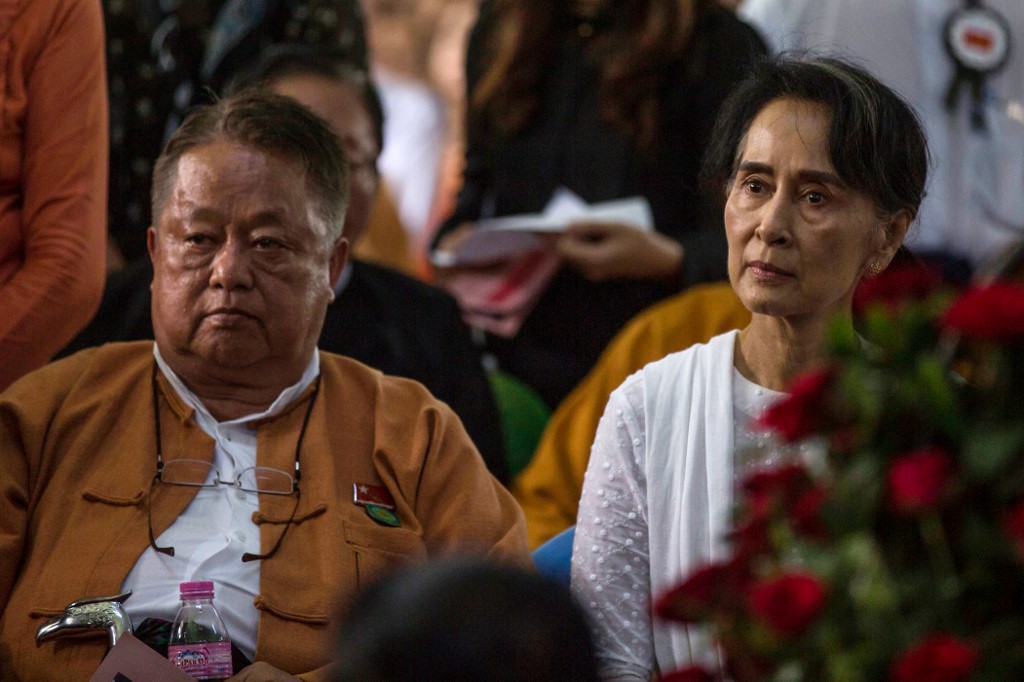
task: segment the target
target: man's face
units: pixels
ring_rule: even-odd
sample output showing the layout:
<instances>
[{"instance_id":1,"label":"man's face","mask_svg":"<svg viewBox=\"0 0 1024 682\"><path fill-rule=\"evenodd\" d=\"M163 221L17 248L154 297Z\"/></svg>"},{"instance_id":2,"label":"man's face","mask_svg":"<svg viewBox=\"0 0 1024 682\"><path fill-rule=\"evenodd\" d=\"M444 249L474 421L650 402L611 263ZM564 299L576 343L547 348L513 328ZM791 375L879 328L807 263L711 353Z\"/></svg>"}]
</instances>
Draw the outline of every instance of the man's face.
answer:
<instances>
[{"instance_id":1,"label":"man's face","mask_svg":"<svg viewBox=\"0 0 1024 682\"><path fill-rule=\"evenodd\" d=\"M323 224L315 216L301 167L289 160L236 143L216 142L189 150L179 161L176 180L154 228L149 228L148 245L154 268L152 313L155 336L162 354L175 371L187 377L258 383L297 380L313 353L331 295L331 284L343 268L347 245L342 241L331 247Z\"/></svg>"}]
</instances>

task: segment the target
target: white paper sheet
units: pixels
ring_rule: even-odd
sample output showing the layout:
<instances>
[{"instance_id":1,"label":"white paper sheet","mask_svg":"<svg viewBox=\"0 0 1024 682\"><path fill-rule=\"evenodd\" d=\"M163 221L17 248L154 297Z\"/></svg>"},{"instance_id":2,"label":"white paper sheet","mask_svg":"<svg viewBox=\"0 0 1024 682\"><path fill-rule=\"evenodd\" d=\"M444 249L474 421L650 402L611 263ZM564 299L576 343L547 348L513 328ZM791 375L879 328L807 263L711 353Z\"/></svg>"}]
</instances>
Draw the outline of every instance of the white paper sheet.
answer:
<instances>
[{"instance_id":1,"label":"white paper sheet","mask_svg":"<svg viewBox=\"0 0 1024 682\"><path fill-rule=\"evenodd\" d=\"M432 262L439 267L480 264L514 256L544 245L538 233L562 233L570 224L578 222L616 222L631 225L642 230L654 230L652 213L649 203L644 197L638 196L603 202L588 204L576 194L560 186L554 193L543 211L539 213L514 215L478 221L476 228L454 252L437 251L432 255Z\"/></svg>"}]
</instances>

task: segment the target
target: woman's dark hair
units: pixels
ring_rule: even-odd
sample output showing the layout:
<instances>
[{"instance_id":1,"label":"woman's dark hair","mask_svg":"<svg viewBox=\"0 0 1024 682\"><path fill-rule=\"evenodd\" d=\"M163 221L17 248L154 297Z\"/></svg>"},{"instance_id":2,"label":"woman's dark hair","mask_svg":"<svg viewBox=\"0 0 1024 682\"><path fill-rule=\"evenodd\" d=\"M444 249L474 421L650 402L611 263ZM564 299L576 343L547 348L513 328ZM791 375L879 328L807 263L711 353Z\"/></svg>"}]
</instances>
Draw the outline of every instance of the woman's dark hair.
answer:
<instances>
[{"instance_id":1,"label":"woman's dark hair","mask_svg":"<svg viewBox=\"0 0 1024 682\"><path fill-rule=\"evenodd\" d=\"M766 105L777 99L794 99L820 104L830 111L832 116L828 140L829 158L838 176L853 189L872 199L882 214L891 215L905 209L914 217L925 195L928 164L927 140L922 125L912 107L901 97L861 67L840 58L812 55L784 55L760 60L747 78L735 88L720 110L704 160L703 178L708 182L725 184L734 177L742 146L751 122Z\"/></svg>"},{"instance_id":2,"label":"woman's dark hair","mask_svg":"<svg viewBox=\"0 0 1024 682\"><path fill-rule=\"evenodd\" d=\"M602 114L606 120L626 130L642 148L650 147L656 138L661 121L660 93L667 75L667 67L680 68L698 17L709 0L611 0L600 20L612 26L607 32L595 37L588 46L589 53L598 65ZM489 14L490 42L484 45L485 66L469 97L469 106L485 114L497 134L507 137L521 129L537 110L540 87L557 53L572 16L572 2L568 0L495 0L483 3L482 16Z\"/></svg>"},{"instance_id":3,"label":"woman's dark hair","mask_svg":"<svg viewBox=\"0 0 1024 682\"><path fill-rule=\"evenodd\" d=\"M240 144L265 152L276 154L299 165L303 169L308 193L317 217L323 222L329 244L341 235L349 195L348 182L348 168L339 140L324 121L293 99L258 89L247 89L210 104L194 108L170 138L153 166L152 205L154 224L158 224L159 218L176 180L180 158L193 149L220 141Z\"/></svg>"},{"instance_id":4,"label":"woman's dark hair","mask_svg":"<svg viewBox=\"0 0 1024 682\"><path fill-rule=\"evenodd\" d=\"M319 47L294 44L280 44L266 47L255 64L241 71L232 78L226 89L228 93L259 85L271 85L275 81L291 77L311 75L347 83L359 91L370 117L378 150L383 148L384 126L384 112L379 92L368 72L353 56L343 51Z\"/></svg>"},{"instance_id":5,"label":"woman's dark hair","mask_svg":"<svg viewBox=\"0 0 1024 682\"><path fill-rule=\"evenodd\" d=\"M341 627L334 677L335 682L411 682L432 679L460 682L589 682L597 679L593 645L586 617L565 587L533 572L490 564L478 559L455 557L394 572L362 593L347 611Z\"/></svg>"}]
</instances>

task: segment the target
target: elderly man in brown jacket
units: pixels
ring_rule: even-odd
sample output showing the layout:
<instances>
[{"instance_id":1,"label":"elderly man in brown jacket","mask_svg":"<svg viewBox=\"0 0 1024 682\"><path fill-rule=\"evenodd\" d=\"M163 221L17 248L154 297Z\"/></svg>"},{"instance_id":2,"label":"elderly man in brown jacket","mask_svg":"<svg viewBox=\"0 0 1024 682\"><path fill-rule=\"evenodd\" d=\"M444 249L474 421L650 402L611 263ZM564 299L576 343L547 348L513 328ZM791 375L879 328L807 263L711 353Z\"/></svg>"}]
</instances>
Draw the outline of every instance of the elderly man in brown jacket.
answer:
<instances>
[{"instance_id":1,"label":"elderly man in brown jacket","mask_svg":"<svg viewBox=\"0 0 1024 682\"><path fill-rule=\"evenodd\" d=\"M234 645L254 662L238 679L320 679L330 661L329 619L341 604L394 565L450 552L472 552L512 564L529 565L522 514L512 497L492 478L454 413L415 382L388 377L352 360L316 350L316 344L335 282L345 263L348 245L340 235L346 204L346 170L338 143L324 123L293 101L273 94L242 93L195 112L171 138L155 167L149 250L154 263L153 318L156 342L112 344L79 353L24 377L0 396L0 679L87 679L105 655L105 639L63 640L34 645L37 626L75 599L134 591L125 605L133 621L174 618L179 581L210 579Z\"/></svg>"}]
</instances>

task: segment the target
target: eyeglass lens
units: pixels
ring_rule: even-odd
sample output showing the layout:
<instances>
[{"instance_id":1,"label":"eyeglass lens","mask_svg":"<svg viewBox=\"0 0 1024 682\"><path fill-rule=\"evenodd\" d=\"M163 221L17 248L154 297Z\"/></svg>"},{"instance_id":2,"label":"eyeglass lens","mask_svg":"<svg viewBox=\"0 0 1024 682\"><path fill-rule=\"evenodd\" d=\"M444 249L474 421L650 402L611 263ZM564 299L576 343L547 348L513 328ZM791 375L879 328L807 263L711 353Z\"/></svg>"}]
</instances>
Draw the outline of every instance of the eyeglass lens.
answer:
<instances>
[{"instance_id":1,"label":"eyeglass lens","mask_svg":"<svg viewBox=\"0 0 1024 682\"><path fill-rule=\"evenodd\" d=\"M209 462L202 460L185 458L165 461L160 476L160 481L166 484L201 487L218 487L222 485L233 486L244 491L269 494L290 495L295 489L294 480L290 474L274 468L261 466L249 467L240 472L234 481L223 481L217 471L214 482L206 483L214 466Z\"/></svg>"}]
</instances>

